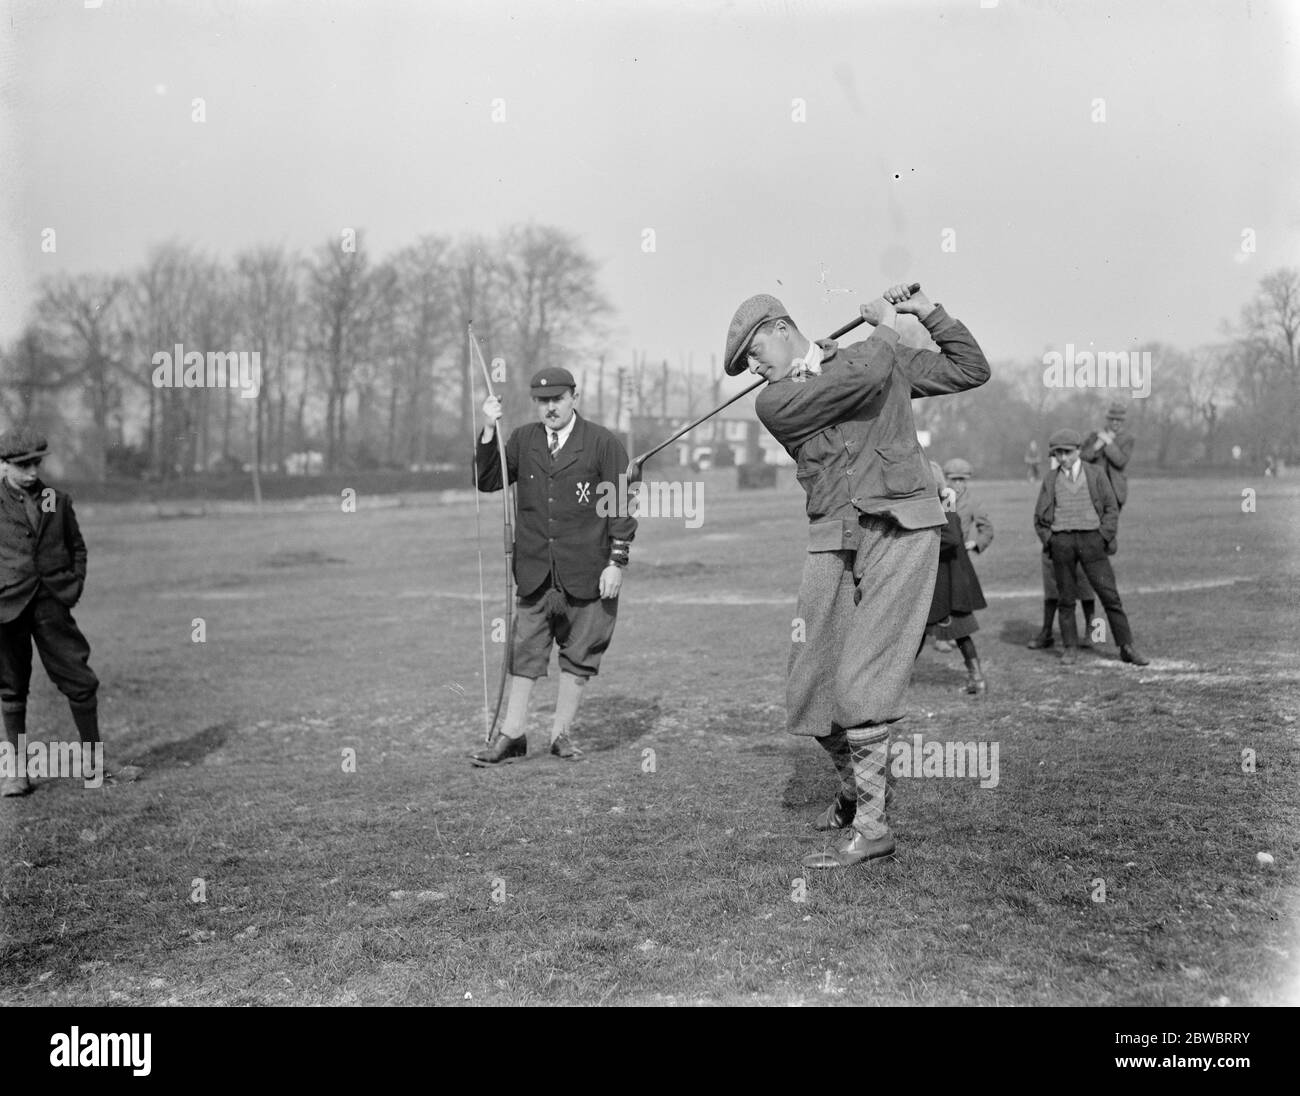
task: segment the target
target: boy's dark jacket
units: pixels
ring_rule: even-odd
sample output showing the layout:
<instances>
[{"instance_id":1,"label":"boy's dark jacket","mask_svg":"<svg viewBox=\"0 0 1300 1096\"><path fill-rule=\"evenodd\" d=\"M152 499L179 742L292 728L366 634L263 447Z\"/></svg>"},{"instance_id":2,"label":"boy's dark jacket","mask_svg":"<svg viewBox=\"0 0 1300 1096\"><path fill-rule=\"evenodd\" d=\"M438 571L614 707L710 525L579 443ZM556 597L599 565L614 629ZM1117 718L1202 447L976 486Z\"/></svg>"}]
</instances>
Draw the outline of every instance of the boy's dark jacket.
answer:
<instances>
[{"instance_id":1,"label":"boy's dark jacket","mask_svg":"<svg viewBox=\"0 0 1300 1096\"><path fill-rule=\"evenodd\" d=\"M1086 479L1092 502L1100 520L1100 532L1107 555L1114 555L1117 549L1118 503L1105 470L1096 464L1081 461L1081 468ZM1049 549L1055 510L1055 497L1056 481L1061 472L1059 467L1043 479L1034 514L1035 531L1043 544L1045 554Z\"/></svg>"},{"instance_id":2,"label":"boy's dark jacket","mask_svg":"<svg viewBox=\"0 0 1300 1096\"><path fill-rule=\"evenodd\" d=\"M87 550L77 522L70 498L66 493L53 489L53 508L41 506L45 485L38 480L32 492L39 510L38 528L32 529L24 504L7 482L0 481L0 624L16 619L31 600L42 582L58 600L68 608L75 606L83 590L87 565Z\"/></svg>"}]
</instances>

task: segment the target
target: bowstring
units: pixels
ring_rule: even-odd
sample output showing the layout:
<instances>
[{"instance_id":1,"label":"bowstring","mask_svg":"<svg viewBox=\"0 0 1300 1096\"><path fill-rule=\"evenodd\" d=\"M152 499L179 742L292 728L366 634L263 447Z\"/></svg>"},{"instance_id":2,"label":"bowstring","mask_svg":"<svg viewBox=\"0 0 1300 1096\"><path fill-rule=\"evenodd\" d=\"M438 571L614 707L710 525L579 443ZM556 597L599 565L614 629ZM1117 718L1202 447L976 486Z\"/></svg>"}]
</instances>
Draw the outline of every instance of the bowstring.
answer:
<instances>
[{"instance_id":1,"label":"bowstring","mask_svg":"<svg viewBox=\"0 0 1300 1096\"><path fill-rule=\"evenodd\" d=\"M489 735L490 703L488 689L488 675L486 649L486 635L485 588L481 542L480 499L481 494L477 480L477 449L478 437L473 353L476 344L470 324L468 330L470 347L469 376L471 395L470 403L471 407L472 441L474 459L472 466L475 472L474 494L475 504L475 520L480 612L480 631L482 658L482 676L484 700L483 712L485 737Z\"/></svg>"}]
</instances>

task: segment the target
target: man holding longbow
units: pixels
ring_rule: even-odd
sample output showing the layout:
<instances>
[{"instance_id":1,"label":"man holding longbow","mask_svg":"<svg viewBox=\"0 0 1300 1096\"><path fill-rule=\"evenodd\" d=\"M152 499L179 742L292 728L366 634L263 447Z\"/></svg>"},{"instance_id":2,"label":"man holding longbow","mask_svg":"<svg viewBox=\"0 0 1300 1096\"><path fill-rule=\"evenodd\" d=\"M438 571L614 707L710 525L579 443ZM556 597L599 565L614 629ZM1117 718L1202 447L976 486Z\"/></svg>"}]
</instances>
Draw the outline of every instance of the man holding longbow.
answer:
<instances>
[{"instance_id":1,"label":"man holding longbow","mask_svg":"<svg viewBox=\"0 0 1300 1096\"><path fill-rule=\"evenodd\" d=\"M533 682L547 673L552 645L559 647L560 680L550 740L550 754L565 760L578 760L582 752L573 744L571 730L587 680L596 674L613 635L621 582L638 522L628 514L600 515L601 484L617 484L628 463L626 451L612 432L577 415L579 393L570 371L554 366L535 373L529 386L538 421L513 430L503 448L509 482L515 485L518 512L513 562L517 594L514 633L507 638L509 685L507 710L499 735L471 759L479 767L511 762L526 755L525 717ZM475 451L478 489L489 492L503 489L502 460L495 436L502 411L500 399L491 394L482 406L487 421Z\"/></svg>"}]
</instances>

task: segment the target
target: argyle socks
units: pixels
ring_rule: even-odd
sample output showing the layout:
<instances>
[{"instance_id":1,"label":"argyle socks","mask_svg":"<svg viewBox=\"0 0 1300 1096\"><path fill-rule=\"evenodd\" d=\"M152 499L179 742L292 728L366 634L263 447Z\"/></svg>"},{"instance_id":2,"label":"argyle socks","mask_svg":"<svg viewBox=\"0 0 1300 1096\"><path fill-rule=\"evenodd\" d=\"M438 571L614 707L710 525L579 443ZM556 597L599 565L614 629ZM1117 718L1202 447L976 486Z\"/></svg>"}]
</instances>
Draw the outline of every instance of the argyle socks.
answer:
<instances>
[{"instance_id":1,"label":"argyle socks","mask_svg":"<svg viewBox=\"0 0 1300 1096\"><path fill-rule=\"evenodd\" d=\"M892 792L888 769L889 730L885 724L846 728L856 786L857 806L853 827L867 839L875 839L890 833L887 811Z\"/></svg>"},{"instance_id":2,"label":"argyle socks","mask_svg":"<svg viewBox=\"0 0 1300 1096\"><path fill-rule=\"evenodd\" d=\"M836 726L830 735L818 738L817 742L829 754L840 781L838 800L841 805L846 807L856 801L858 793L850 746L844 729Z\"/></svg>"}]
</instances>

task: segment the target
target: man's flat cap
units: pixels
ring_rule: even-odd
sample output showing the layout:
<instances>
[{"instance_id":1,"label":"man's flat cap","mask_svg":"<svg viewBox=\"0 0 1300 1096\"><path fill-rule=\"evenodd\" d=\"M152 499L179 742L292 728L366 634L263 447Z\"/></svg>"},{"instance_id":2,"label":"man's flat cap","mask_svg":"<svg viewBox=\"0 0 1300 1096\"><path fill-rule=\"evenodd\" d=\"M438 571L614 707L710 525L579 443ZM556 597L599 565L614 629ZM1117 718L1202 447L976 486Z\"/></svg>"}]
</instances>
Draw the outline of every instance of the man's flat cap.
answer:
<instances>
[{"instance_id":1,"label":"man's flat cap","mask_svg":"<svg viewBox=\"0 0 1300 1096\"><path fill-rule=\"evenodd\" d=\"M727 375L736 376L746 371L745 357L754 334L761 325L770 320L790 318L783 304L776 297L766 294L759 294L744 301L736 311L729 326L724 357L724 368Z\"/></svg>"},{"instance_id":2,"label":"man's flat cap","mask_svg":"<svg viewBox=\"0 0 1300 1096\"><path fill-rule=\"evenodd\" d=\"M959 458L954 458L945 463L943 467L943 471L948 478L969 478L973 476L973 469L970 463L963 459Z\"/></svg>"},{"instance_id":3,"label":"man's flat cap","mask_svg":"<svg viewBox=\"0 0 1300 1096\"><path fill-rule=\"evenodd\" d=\"M1082 445L1082 439L1077 431L1068 428L1055 431L1049 438L1049 449L1072 447L1077 448Z\"/></svg>"},{"instance_id":4,"label":"man's flat cap","mask_svg":"<svg viewBox=\"0 0 1300 1096\"><path fill-rule=\"evenodd\" d=\"M1120 401L1116 401L1111 403L1107 411L1107 417L1115 419L1125 419L1127 412L1127 408L1124 402Z\"/></svg>"},{"instance_id":5,"label":"man's flat cap","mask_svg":"<svg viewBox=\"0 0 1300 1096\"><path fill-rule=\"evenodd\" d=\"M48 443L46 437L35 430L25 427L19 427L0 434L0 460L12 462L20 462L44 456L48 450Z\"/></svg>"},{"instance_id":6,"label":"man's flat cap","mask_svg":"<svg viewBox=\"0 0 1300 1096\"><path fill-rule=\"evenodd\" d=\"M537 372L529 383L532 396L543 396L552 395L566 387L576 391L576 382L572 374L567 370L561 367L547 367Z\"/></svg>"}]
</instances>

